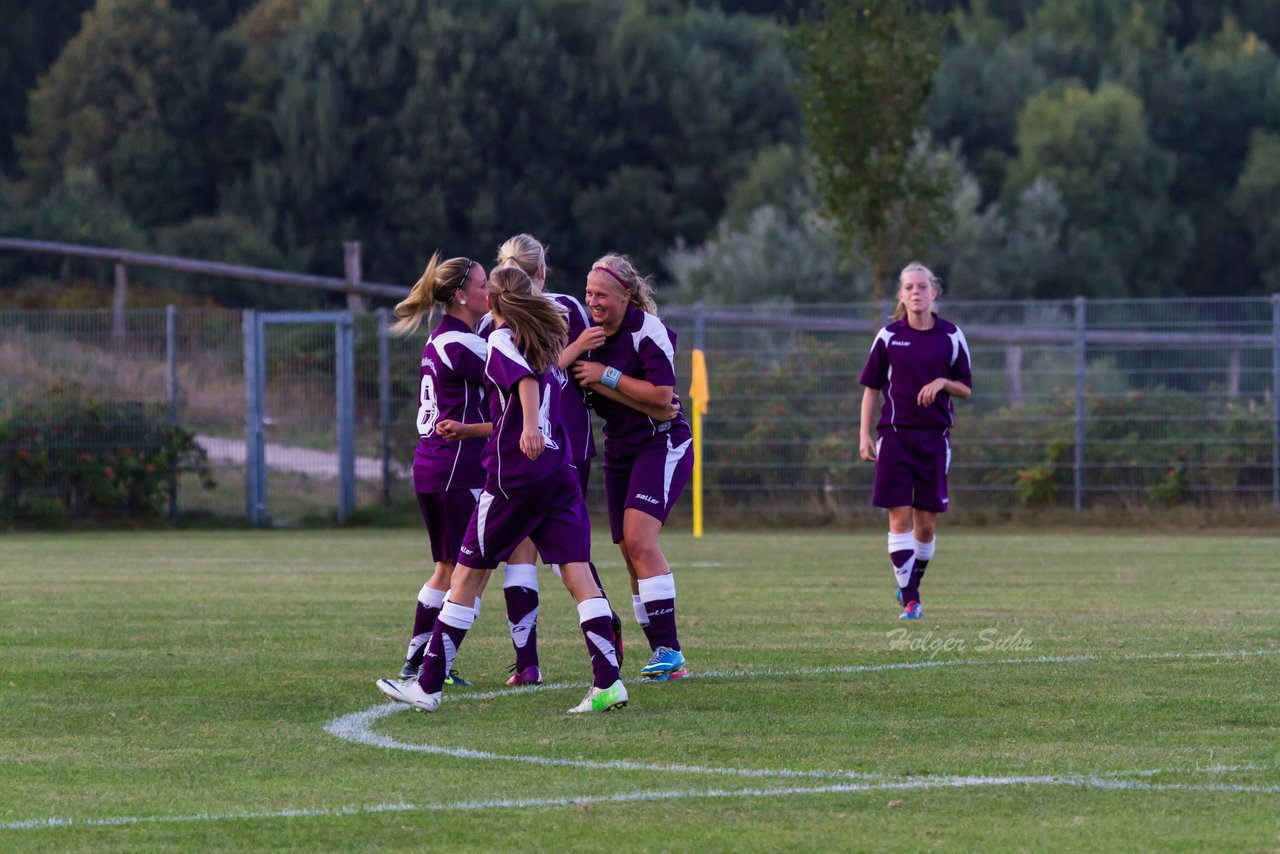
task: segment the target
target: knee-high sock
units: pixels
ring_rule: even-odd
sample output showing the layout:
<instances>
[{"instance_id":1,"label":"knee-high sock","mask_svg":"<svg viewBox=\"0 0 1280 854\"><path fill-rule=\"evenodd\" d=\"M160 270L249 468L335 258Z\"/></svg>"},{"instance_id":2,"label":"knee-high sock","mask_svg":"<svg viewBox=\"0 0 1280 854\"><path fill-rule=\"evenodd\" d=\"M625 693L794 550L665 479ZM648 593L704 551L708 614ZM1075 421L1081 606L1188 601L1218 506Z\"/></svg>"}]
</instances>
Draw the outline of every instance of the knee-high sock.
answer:
<instances>
[{"instance_id":1,"label":"knee-high sock","mask_svg":"<svg viewBox=\"0 0 1280 854\"><path fill-rule=\"evenodd\" d=\"M406 665L416 668L421 665L426 646L447 593L447 591L436 590L424 584L417 597L412 634L406 654Z\"/></svg>"},{"instance_id":2,"label":"knee-high sock","mask_svg":"<svg viewBox=\"0 0 1280 854\"><path fill-rule=\"evenodd\" d=\"M638 580L639 595L644 605L649 622L648 633L653 648L665 646L674 650L680 650L675 617L675 607L676 589L673 575L669 573L662 575Z\"/></svg>"},{"instance_id":3,"label":"knee-high sock","mask_svg":"<svg viewBox=\"0 0 1280 854\"><path fill-rule=\"evenodd\" d=\"M537 649L537 621L539 613L539 590L536 566L528 564L508 564L505 571L503 589L511 638L515 650L517 671L539 664Z\"/></svg>"},{"instance_id":4,"label":"knee-high sock","mask_svg":"<svg viewBox=\"0 0 1280 854\"><path fill-rule=\"evenodd\" d=\"M929 563L936 551L936 537L932 540L926 543L914 539L915 562L913 572L913 583L917 590L924 576Z\"/></svg>"},{"instance_id":5,"label":"knee-high sock","mask_svg":"<svg viewBox=\"0 0 1280 854\"><path fill-rule=\"evenodd\" d=\"M608 601L603 596L585 600L578 605L580 625L590 658L593 672L593 685L598 688L606 688L614 683L619 677L619 668L613 641L612 610Z\"/></svg>"},{"instance_id":6,"label":"knee-high sock","mask_svg":"<svg viewBox=\"0 0 1280 854\"><path fill-rule=\"evenodd\" d=\"M640 595L632 595L633 611L638 625L644 634L652 651L656 647L652 635L648 614L644 603Z\"/></svg>"},{"instance_id":7,"label":"knee-high sock","mask_svg":"<svg viewBox=\"0 0 1280 854\"><path fill-rule=\"evenodd\" d=\"M434 693L442 690L445 677L452 668L457 651L475 619L474 605L465 606L446 600L438 617L425 653L424 665L418 679L419 685L428 693Z\"/></svg>"},{"instance_id":8,"label":"knee-high sock","mask_svg":"<svg viewBox=\"0 0 1280 854\"><path fill-rule=\"evenodd\" d=\"M904 605L913 601L918 601L918 592L911 589L912 572L914 568L915 558L913 533L909 532L899 534L890 532L888 536L888 549L896 580L902 595L902 601Z\"/></svg>"}]
</instances>

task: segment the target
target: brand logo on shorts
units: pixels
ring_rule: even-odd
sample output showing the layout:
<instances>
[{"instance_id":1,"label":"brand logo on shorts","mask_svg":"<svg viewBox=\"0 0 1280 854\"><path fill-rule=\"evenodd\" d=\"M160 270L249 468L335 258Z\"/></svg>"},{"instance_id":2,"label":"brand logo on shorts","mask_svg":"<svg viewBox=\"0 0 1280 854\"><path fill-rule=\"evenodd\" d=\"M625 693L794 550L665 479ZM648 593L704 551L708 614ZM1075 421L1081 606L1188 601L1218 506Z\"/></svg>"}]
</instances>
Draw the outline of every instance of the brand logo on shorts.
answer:
<instances>
[{"instance_id":1,"label":"brand logo on shorts","mask_svg":"<svg viewBox=\"0 0 1280 854\"><path fill-rule=\"evenodd\" d=\"M636 494L635 498L642 500L654 505L658 505L662 503L657 499L645 494Z\"/></svg>"},{"instance_id":2,"label":"brand logo on shorts","mask_svg":"<svg viewBox=\"0 0 1280 854\"><path fill-rule=\"evenodd\" d=\"M476 553L472 550L464 546L460 546L460 552L464 554L471 555Z\"/></svg>"}]
</instances>

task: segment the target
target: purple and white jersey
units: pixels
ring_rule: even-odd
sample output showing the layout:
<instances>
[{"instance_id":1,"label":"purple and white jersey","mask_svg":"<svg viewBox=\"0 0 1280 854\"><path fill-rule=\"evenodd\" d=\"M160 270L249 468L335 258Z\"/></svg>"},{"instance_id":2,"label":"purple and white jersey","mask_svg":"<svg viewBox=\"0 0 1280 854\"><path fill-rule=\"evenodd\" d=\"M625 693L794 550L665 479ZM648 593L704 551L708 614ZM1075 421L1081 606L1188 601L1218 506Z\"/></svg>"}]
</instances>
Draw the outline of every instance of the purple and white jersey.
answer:
<instances>
[{"instance_id":1,"label":"purple and white jersey","mask_svg":"<svg viewBox=\"0 0 1280 854\"><path fill-rule=\"evenodd\" d=\"M484 451L484 465L487 475L485 487L488 492L508 497L506 490L533 485L543 481L571 463L565 432L559 418L560 385L570 383L568 376L557 367L537 376L516 347L511 329L499 326L490 333L488 357L484 369L486 388L489 394L493 433ZM538 380L540 405L538 422L546 447L536 460L530 460L520 448L519 443L523 428L523 410L516 386L525 376Z\"/></svg>"},{"instance_id":2,"label":"purple and white jersey","mask_svg":"<svg viewBox=\"0 0 1280 854\"><path fill-rule=\"evenodd\" d=\"M883 392L884 397L878 429L919 428L947 429L955 423L950 394L943 392L937 395L933 404L924 408L918 404L918 394L923 386L941 377L972 387L970 356L965 336L956 325L935 315L933 328L926 330L914 330L905 317L882 328L875 339L860 378L862 386Z\"/></svg>"},{"instance_id":3,"label":"purple and white jersey","mask_svg":"<svg viewBox=\"0 0 1280 854\"><path fill-rule=\"evenodd\" d=\"M600 346L587 354L587 358L618 369L622 374L644 380L656 386L675 386L675 334L656 317L634 306L628 306L620 328ZM597 394L592 396L592 405L604 421L606 465L627 462L656 439L664 447L669 437L676 446L692 435L681 404L679 413L672 421L660 422L626 405Z\"/></svg>"},{"instance_id":4,"label":"purple and white jersey","mask_svg":"<svg viewBox=\"0 0 1280 854\"><path fill-rule=\"evenodd\" d=\"M484 483L482 457L486 439L478 438L449 442L435 433L435 425L442 420L452 420L467 424L483 423L489 419L484 404L484 371L487 345L462 320L445 315L432 332L424 348L421 361L417 426L420 437L413 464L414 491L423 494L482 487Z\"/></svg>"},{"instance_id":5,"label":"purple and white jersey","mask_svg":"<svg viewBox=\"0 0 1280 854\"><path fill-rule=\"evenodd\" d=\"M562 390L560 405L561 418L568 438L571 459L575 463L594 458L597 452L592 428L590 411L587 404L587 391L571 380ZM569 342L575 341L590 324L590 317L582 303L572 296L561 294L546 294L546 296L564 308Z\"/></svg>"},{"instance_id":6,"label":"purple and white jersey","mask_svg":"<svg viewBox=\"0 0 1280 854\"><path fill-rule=\"evenodd\" d=\"M587 400L587 392L574 382L569 382L561 391L560 410L572 461L576 463L594 458L597 453ZM563 308L567 325L567 342L575 341L590 324L590 317L582 303L574 297L562 294L544 293L545 297ZM492 314L485 314L477 324L477 334L486 339L493 330Z\"/></svg>"}]
</instances>

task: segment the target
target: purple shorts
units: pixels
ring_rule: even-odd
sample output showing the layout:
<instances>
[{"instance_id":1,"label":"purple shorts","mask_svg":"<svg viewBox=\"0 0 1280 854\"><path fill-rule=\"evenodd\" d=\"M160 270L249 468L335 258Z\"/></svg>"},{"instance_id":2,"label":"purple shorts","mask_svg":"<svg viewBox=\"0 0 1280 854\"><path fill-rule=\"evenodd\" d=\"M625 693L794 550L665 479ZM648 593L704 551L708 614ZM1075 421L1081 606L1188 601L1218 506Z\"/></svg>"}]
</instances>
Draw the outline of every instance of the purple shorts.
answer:
<instances>
[{"instance_id":1,"label":"purple shorts","mask_svg":"<svg viewBox=\"0 0 1280 854\"><path fill-rule=\"evenodd\" d=\"M492 569L507 559L515 548L527 538L532 540L544 562L561 564L590 561L590 519L578 482L578 476L572 467L566 466L547 479L531 486L507 490L508 498L483 491L468 525L457 562L473 569Z\"/></svg>"},{"instance_id":2,"label":"purple shorts","mask_svg":"<svg viewBox=\"0 0 1280 854\"><path fill-rule=\"evenodd\" d=\"M922 429L881 430L877 444L877 455L872 501L873 506L888 508L908 506L928 512L941 513L948 509L947 475L951 458L949 431Z\"/></svg>"},{"instance_id":3,"label":"purple shorts","mask_svg":"<svg viewBox=\"0 0 1280 854\"><path fill-rule=\"evenodd\" d=\"M438 562L456 563L465 534L480 493L480 489L462 489L433 493L417 493L418 504L429 535L433 560Z\"/></svg>"},{"instance_id":4,"label":"purple shorts","mask_svg":"<svg viewBox=\"0 0 1280 854\"><path fill-rule=\"evenodd\" d=\"M626 509L634 508L665 522L675 503L689 480L693 465L692 439L687 439L673 447L669 435L662 445L641 450L628 465L612 465L606 460L604 465L606 502L612 539L614 543L621 542L623 533L623 517Z\"/></svg>"},{"instance_id":5,"label":"purple shorts","mask_svg":"<svg viewBox=\"0 0 1280 854\"><path fill-rule=\"evenodd\" d=\"M577 473L577 478L581 493L586 498L591 472L592 461L588 459L573 463Z\"/></svg>"}]
</instances>

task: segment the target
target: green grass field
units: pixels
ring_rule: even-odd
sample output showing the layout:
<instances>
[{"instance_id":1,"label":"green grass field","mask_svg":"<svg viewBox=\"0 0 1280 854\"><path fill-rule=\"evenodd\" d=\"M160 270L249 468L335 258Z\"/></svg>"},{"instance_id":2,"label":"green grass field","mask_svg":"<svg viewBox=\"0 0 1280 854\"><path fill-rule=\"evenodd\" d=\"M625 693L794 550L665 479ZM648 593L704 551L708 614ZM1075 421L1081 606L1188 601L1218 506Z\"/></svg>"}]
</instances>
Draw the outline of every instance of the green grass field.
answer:
<instances>
[{"instance_id":1,"label":"green grass field","mask_svg":"<svg viewBox=\"0 0 1280 854\"><path fill-rule=\"evenodd\" d=\"M677 572L679 617L692 677L670 684L640 684L641 635L627 619L629 707L606 715L565 716L585 691L590 670L570 600L551 573L544 573L540 643L547 686L514 692L502 688L512 656L497 582L458 660L474 687L449 693L440 712L429 716L384 702L373 681L398 671L416 593L425 577L425 534L410 530L14 535L0 541L0 850L428 850L919 850L1274 850L1280 847L1280 670L1278 538L1246 535L1140 537L1124 534L944 530L925 587L925 621L899 624L883 532L666 535L663 544ZM614 548L598 536L596 553L607 585L627 613L623 570Z\"/></svg>"}]
</instances>

